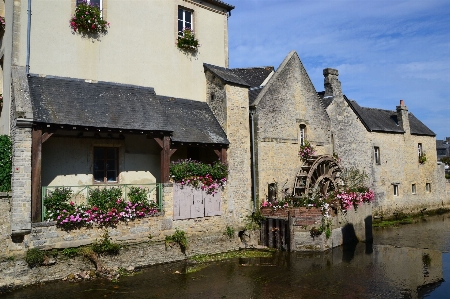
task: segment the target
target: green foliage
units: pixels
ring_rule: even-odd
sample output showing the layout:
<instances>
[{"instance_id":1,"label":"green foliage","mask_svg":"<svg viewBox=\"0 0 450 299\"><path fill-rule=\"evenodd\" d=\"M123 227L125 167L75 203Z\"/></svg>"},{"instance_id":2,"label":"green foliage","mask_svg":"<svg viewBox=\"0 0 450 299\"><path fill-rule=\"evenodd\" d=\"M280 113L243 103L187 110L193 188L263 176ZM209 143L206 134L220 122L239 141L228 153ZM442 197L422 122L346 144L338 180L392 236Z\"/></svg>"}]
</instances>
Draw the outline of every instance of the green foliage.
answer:
<instances>
[{"instance_id":1,"label":"green foliage","mask_svg":"<svg viewBox=\"0 0 450 299\"><path fill-rule=\"evenodd\" d=\"M79 33L83 35L90 34L97 34L101 33L103 34L107 33L107 28L109 27L109 23L102 19L100 8L96 5L89 4L85 1L79 4L78 4L75 10L75 14L71 17L70 22L70 26L73 31Z\"/></svg>"},{"instance_id":2,"label":"green foliage","mask_svg":"<svg viewBox=\"0 0 450 299\"><path fill-rule=\"evenodd\" d=\"M5 135L0 135L0 192L7 192L11 190L11 182L12 160L12 144L9 136Z\"/></svg>"},{"instance_id":3,"label":"green foliage","mask_svg":"<svg viewBox=\"0 0 450 299\"><path fill-rule=\"evenodd\" d=\"M428 253L424 253L426 254L423 254L422 259L423 265L424 265L428 267L430 266L431 262L431 258L429 254Z\"/></svg>"},{"instance_id":4,"label":"green foliage","mask_svg":"<svg viewBox=\"0 0 450 299\"><path fill-rule=\"evenodd\" d=\"M78 255L79 253L79 249L77 248L66 248L62 250L62 253L65 257L72 258Z\"/></svg>"},{"instance_id":5,"label":"green foliage","mask_svg":"<svg viewBox=\"0 0 450 299\"><path fill-rule=\"evenodd\" d=\"M148 188L136 187L130 187L130 190L128 194L127 193L127 198L131 203L136 204L143 204L147 205L151 203L148 199L149 190ZM154 207L156 207L156 204L154 204Z\"/></svg>"},{"instance_id":6,"label":"green foliage","mask_svg":"<svg viewBox=\"0 0 450 299\"><path fill-rule=\"evenodd\" d=\"M450 166L450 157L442 157L440 160L441 162L449 166Z\"/></svg>"},{"instance_id":7,"label":"green foliage","mask_svg":"<svg viewBox=\"0 0 450 299\"><path fill-rule=\"evenodd\" d=\"M225 232L224 234L230 238L231 239L232 239L235 233L235 231L233 227L227 225L226 228Z\"/></svg>"},{"instance_id":8,"label":"green foliage","mask_svg":"<svg viewBox=\"0 0 450 299\"><path fill-rule=\"evenodd\" d=\"M187 249L188 245L188 243L186 235L184 231L177 229L176 230L174 234L170 236L166 236L165 240L166 244L173 242L179 244L180 247L183 253Z\"/></svg>"},{"instance_id":9,"label":"green foliage","mask_svg":"<svg viewBox=\"0 0 450 299\"><path fill-rule=\"evenodd\" d=\"M450 172L448 175L446 172L445 177L446 179L450 179Z\"/></svg>"},{"instance_id":10,"label":"green foliage","mask_svg":"<svg viewBox=\"0 0 450 299\"><path fill-rule=\"evenodd\" d=\"M228 170L227 165L222 163L218 161L212 165L189 159L184 160L180 160L176 162L172 162L170 166L170 175L172 179L176 182L180 182L186 179L194 177L204 177L209 174L215 180L220 180L228 176Z\"/></svg>"},{"instance_id":11,"label":"green foliage","mask_svg":"<svg viewBox=\"0 0 450 299\"><path fill-rule=\"evenodd\" d=\"M250 215L246 217L246 223L244 229L247 230L256 230L260 229L261 225L261 224L265 219L266 218L262 215L260 210L257 210Z\"/></svg>"},{"instance_id":12,"label":"green foliage","mask_svg":"<svg viewBox=\"0 0 450 299\"><path fill-rule=\"evenodd\" d=\"M69 188L57 188L48 196L44 200L44 204L46 211L46 218L48 219L55 220L55 215L59 215L59 211L65 210L69 212L73 212L75 208L68 202L72 196L73 191Z\"/></svg>"},{"instance_id":13,"label":"green foliage","mask_svg":"<svg viewBox=\"0 0 450 299\"><path fill-rule=\"evenodd\" d=\"M194 31L189 28L185 28L183 31L178 33L177 46L179 49L187 51L197 51L197 50L200 45L198 40L195 36L195 35Z\"/></svg>"},{"instance_id":14,"label":"green foliage","mask_svg":"<svg viewBox=\"0 0 450 299\"><path fill-rule=\"evenodd\" d=\"M44 261L45 260L45 256L44 252L36 248L32 248L27 250L25 259L27 263L30 267L33 267L41 265Z\"/></svg>"},{"instance_id":15,"label":"green foliage","mask_svg":"<svg viewBox=\"0 0 450 299\"><path fill-rule=\"evenodd\" d=\"M345 185L345 189L348 191L355 192L363 192L367 191L367 183L368 177L366 173L354 167L350 168L344 168L342 171L340 176L343 181Z\"/></svg>"},{"instance_id":16,"label":"green foliage","mask_svg":"<svg viewBox=\"0 0 450 299\"><path fill-rule=\"evenodd\" d=\"M89 190L89 197L88 202L91 206L96 207L102 211L106 211L115 207L116 207L116 203L122 196L122 190L118 187L113 187L109 188L105 188L101 189L100 188Z\"/></svg>"},{"instance_id":17,"label":"green foliage","mask_svg":"<svg viewBox=\"0 0 450 299\"><path fill-rule=\"evenodd\" d=\"M420 164L424 164L427 160L426 154L424 153L422 153L419 157L419 162Z\"/></svg>"},{"instance_id":18,"label":"green foliage","mask_svg":"<svg viewBox=\"0 0 450 299\"><path fill-rule=\"evenodd\" d=\"M116 255L119 253L120 249L120 245L112 242L108 232L106 230L102 236L101 240L96 240L91 246L93 251L98 254L105 254Z\"/></svg>"}]
</instances>

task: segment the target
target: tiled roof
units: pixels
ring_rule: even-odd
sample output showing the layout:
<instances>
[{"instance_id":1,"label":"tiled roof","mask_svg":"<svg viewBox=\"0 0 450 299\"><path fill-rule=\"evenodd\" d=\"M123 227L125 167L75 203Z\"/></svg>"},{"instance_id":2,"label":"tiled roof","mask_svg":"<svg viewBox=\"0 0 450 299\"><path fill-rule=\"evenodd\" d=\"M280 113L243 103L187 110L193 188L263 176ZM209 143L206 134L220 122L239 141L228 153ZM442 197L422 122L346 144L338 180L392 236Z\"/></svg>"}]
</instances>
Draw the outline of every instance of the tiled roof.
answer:
<instances>
[{"instance_id":1,"label":"tiled roof","mask_svg":"<svg viewBox=\"0 0 450 299\"><path fill-rule=\"evenodd\" d=\"M346 100L365 126L368 131L382 132L399 133L404 133L403 128L398 124L397 115L396 111L373 108L362 107L358 105L355 101L349 100L344 96ZM426 126L411 113L408 114L409 119L410 129L411 134L416 135L435 136L435 133Z\"/></svg>"},{"instance_id":2,"label":"tiled roof","mask_svg":"<svg viewBox=\"0 0 450 299\"><path fill-rule=\"evenodd\" d=\"M102 128L173 132L172 140L199 143L213 143L228 144L226 136L206 103L180 99L173 99L157 96L152 88L106 82L90 83L78 79L55 77L42 77L31 75L28 80L33 109L34 122L40 123L82 126ZM201 134L197 132L200 125L204 128L205 133Z\"/></svg>"},{"instance_id":3,"label":"tiled roof","mask_svg":"<svg viewBox=\"0 0 450 299\"><path fill-rule=\"evenodd\" d=\"M235 7L220 0L205 0L203 1L208 2L217 6L227 9L227 11L230 11L235 8Z\"/></svg>"},{"instance_id":4,"label":"tiled roof","mask_svg":"<svg viewBox=\"0 0 450 299\"><path fill-rule=\"evenodd\" d=\"M220 78L226 82L240 85L248 87L250 87L250 84L248 83L243 79L232 71L232 69L225 68L208 64L205 63L203 64L205 69L210 71L218 77Z\"/></svg>"}]
</instances>

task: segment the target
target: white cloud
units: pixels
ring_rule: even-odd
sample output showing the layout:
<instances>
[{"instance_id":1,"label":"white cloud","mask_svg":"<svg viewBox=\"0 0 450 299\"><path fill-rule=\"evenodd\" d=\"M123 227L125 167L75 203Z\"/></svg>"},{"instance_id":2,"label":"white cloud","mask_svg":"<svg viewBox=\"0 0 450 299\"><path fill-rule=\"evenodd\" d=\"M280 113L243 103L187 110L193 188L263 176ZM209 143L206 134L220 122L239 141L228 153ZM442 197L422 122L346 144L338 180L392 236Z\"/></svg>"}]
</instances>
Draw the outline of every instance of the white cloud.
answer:
<instances>
[{"instance_id":1,"label":"white cloud","mask_svg":"<svg viewBox=\"0 0 450 299\"><path fill-rule=\"evenodd\" d=\"M440 139L450 135L450 127L445 120L449 118L450 102L446 93L450 79L450 0L411 1L407 0L357 0L324 0L320 1L288 0L228 0L227 2L236 6L229 21L230 67L269 65L277 67L291 50L297 50L313 82L318 90L323 90L322 68L333 67L339 70L344 93L364 106L377 107L385 109L395 109L399 99L405 99L410 110L436 133Z\"/></svg>"}]
</instances>

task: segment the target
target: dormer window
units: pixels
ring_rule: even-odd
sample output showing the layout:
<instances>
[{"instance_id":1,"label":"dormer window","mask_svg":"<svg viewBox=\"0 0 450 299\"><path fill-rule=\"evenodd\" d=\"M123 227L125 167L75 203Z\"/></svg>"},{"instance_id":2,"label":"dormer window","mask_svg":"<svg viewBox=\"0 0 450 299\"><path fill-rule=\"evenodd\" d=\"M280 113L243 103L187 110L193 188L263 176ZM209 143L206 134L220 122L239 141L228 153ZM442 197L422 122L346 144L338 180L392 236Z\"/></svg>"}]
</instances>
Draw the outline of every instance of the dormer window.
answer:
<instances>
[{"instance_id":1,"label":"dormer window","mask_svg":"<svg viewBox=\"0 0 450 299\"><path fill-rule=\"evenodd\" d=\"M193 23L193 11L191 11L181 7L179 7L178 10L178 35L183 35L183 33L184 29L188 28L192 30L194 30Z\"/></svg>"}]
</instances>

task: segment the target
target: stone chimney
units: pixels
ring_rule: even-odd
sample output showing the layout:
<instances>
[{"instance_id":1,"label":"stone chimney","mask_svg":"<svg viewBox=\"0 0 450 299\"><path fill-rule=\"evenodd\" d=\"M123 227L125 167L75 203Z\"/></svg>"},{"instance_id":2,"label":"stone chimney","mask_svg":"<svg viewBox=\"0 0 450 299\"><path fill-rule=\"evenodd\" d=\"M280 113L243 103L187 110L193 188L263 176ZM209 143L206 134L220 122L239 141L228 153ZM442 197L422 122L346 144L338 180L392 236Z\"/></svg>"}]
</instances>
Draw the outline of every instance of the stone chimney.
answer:
<instances>
[{"instance_id":1,"label":"stone chimney","mask_svg":"<svg viewBox=\"0 0 450 299\"><path fill-rule=\"evenodd\" d=\"M405 105L404 100L400 100L400 105L396 107L398 125L403 128L404 132L409 134L410 133L410 129L408 113L408 109Z\"/></svg>"},{"instance_id":2,"label":"stone chimney","mask_svg":"<svg viewBox=\"0 0 450 299\"><path fill-rule=\"evenodd\" d=\"M340 81L338 79L338 70L330 68L327 68L323 70L324 80L324 84L325 92L324 96L325 98L330 97L334 97L334 100L343 100L343 97L341 85Z\"/></svg>"}]
</instances>

